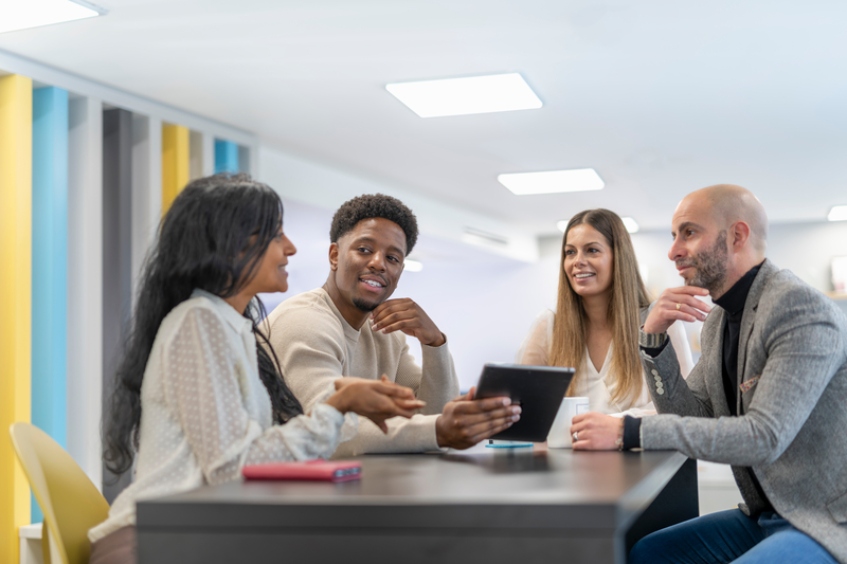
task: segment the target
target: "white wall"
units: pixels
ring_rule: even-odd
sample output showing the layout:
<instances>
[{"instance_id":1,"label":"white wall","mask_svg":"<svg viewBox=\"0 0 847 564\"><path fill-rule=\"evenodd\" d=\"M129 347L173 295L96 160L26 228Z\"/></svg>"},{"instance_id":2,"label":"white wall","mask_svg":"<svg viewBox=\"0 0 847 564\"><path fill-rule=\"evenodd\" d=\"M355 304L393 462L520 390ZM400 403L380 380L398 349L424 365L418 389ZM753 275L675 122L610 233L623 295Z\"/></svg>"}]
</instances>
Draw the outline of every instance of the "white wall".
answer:
<instances>
[{"instance_id":1,"label":"white wall","mask_svg":"<svg viewBox=\"0 0 847 564\"><path fill-rule=\"evenodd\" d=\"M847 256L847 222L798 223L773 226L769 235L769 243L768 254L778 266L789 269L806 282L823 291L833 291L830 266L832 258L839 256Z\"/></svg>"},{"instance_id":2,"label":"white wall","mask_svg":"<svg viewBox=\"0 0 847 564\"><path fill-rule=\"evenodd\" d=\"M462 389L475 385L483 364L487 362L512 362L535 317L545 308L554 308L557 280L556 267L559 260L543 258L534 264L468 262L460 264L436 263L422 272L405 274L396 294L409 296L421 304L448 337Z\"/></svg>"}]
</instances>

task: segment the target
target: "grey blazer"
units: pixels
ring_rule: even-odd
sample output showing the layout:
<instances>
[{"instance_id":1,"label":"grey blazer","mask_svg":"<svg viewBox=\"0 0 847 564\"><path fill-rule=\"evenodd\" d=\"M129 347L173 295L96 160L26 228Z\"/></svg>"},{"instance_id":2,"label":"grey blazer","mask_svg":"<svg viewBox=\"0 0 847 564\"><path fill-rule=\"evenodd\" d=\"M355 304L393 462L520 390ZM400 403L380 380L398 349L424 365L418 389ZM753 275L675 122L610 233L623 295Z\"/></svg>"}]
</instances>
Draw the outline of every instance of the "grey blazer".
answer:
<instances>
[{"instance_id":1,"label":"grey blazer","mask_svg":"<svg viewBox=\"0 0 847 564\"><path fill-rule=\"evenodd\" d=\"M686 380L682 379L674 352L665 348L655 359L641 351L650 391L659 415L641 420L642 446L646 449L675 449L693 458L731 464L745 503L739 506L745 513L755 515L762 510L762 501L743 467L751 468L777 513L821 544L841 563L847 563L847 318L834 302L793 275L766 260L758 272L745 303L740 332L738 367L738 417L730 416L722 379L722 345L724 311L716 306L708 316L701 332L702 356Z\"/></svg>"}]
</instances>

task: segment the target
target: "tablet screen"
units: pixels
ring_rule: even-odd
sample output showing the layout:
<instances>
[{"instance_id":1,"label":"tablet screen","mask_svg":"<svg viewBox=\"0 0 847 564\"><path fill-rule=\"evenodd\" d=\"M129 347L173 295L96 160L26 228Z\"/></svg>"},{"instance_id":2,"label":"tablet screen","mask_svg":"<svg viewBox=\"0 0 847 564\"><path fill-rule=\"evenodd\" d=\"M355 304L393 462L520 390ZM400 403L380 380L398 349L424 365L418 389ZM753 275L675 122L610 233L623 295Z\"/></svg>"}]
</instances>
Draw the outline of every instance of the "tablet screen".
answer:
<instances>
[{"instance_id":1,"label":"tablet screen","mask_svg":"<svg viewBox=\"0 0 847 564\"><path fill-rule=\"evenodd\" d=\"M522 408L520 420L509 428L490 438L501 440L544 442L575 372L573 368L505 364L485 364L475 393L477 398L500 397L505 396L509 397Z\"/></svg>"}]
</instances>

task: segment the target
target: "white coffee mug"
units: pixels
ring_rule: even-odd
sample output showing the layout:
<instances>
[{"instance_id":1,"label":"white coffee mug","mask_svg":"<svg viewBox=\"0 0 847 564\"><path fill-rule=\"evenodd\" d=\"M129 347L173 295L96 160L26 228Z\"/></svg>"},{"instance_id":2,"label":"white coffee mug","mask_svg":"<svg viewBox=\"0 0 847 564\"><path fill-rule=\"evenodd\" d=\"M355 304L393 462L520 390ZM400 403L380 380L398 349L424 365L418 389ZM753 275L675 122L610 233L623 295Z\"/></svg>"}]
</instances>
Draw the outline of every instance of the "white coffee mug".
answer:
<instances>
[{"instance_id":1,"label":"white coffee mug","mask_svg":"<svg viewBox=\"0 0 847 564\"><path fill-rule=\"evenodd\" d=\"M589 412L589 401L588 397L565 397L562 401L555 419L548 434L547 441L548 448L572 448L572 439L570 431L573 417L579 414Z\"/></svg>"}]
</instances>

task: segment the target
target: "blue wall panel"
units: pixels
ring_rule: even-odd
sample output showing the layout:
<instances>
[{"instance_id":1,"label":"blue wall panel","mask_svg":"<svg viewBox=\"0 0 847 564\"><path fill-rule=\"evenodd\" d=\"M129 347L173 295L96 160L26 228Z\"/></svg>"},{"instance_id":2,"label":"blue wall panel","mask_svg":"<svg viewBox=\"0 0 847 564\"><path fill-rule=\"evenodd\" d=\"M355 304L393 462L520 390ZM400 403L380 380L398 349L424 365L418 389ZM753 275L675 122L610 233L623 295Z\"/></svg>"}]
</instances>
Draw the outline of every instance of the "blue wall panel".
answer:
<instances>
[{"instance_id":1,"label":"blue wall panel","mask_svg":"<svg viewBox=\"0 0 847 564\"><path fill-rule=\"evenodd\" d=\"M238 145L232 142L223 140L215 139L215 173L225 172L234 173L239 172L239 149Z\"/></svg>"},{"instance_id":2,"label":"blue wall panel","mask_svg":"<svg viewBox=\"0 0 847 564\"><path fill-rule=\"evenodd\" d=\"M66 384L67 354L68 152L69 112L67 91L52 87L33 90L32 258L32 423L46 432L62 446L66 446L67 403ZM32 520L37 523L43 518L37 504L33 501Z\"/></svg>"}]
</instances>

